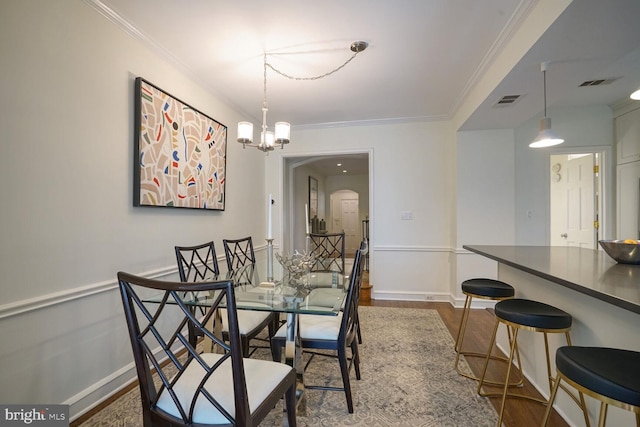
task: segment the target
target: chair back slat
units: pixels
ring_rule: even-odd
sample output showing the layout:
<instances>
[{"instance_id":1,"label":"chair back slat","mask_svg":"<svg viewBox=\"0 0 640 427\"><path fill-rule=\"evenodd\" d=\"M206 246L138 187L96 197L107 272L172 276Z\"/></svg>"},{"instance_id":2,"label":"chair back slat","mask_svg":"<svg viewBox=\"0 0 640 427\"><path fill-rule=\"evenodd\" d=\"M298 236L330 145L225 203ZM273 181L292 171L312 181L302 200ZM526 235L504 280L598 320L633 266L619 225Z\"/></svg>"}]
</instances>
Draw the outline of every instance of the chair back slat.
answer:
<instances>
[{"instance_id":1,"label":"chair back slat","mask_svg":"<svg viewBox=\"0 0 640 427\"><path fill-rule=\"evenodd\" d=\"M192 282L210 280L219 274L219 268L214 243L215 242L211 241L200 245L190 246L175 246L175 251L179 274L181 282Z\"/></svg>"},{"instance_id":2,"label":"chair back slat","mask_svg":"<svg viewBox=\"0 0 640 427\"><path fill-rule=\"evenodd\" d=\"M310 233L310 251L315 257L315 262L310 271L337 271L342 274L345 274L345 232L340 233L320 234Z\"/></svg>"},{"instance_id":3,"label":"chair back slat","mask_svg":"<svg viewBox=\"0 0 640 427\"><path fill-rule=\"evenodd\" d=\"M228 270L231 271L248 264L255 264L256 260L251 236L239 239L223 239L223 243Z\"/></svg>"}]
</instances>

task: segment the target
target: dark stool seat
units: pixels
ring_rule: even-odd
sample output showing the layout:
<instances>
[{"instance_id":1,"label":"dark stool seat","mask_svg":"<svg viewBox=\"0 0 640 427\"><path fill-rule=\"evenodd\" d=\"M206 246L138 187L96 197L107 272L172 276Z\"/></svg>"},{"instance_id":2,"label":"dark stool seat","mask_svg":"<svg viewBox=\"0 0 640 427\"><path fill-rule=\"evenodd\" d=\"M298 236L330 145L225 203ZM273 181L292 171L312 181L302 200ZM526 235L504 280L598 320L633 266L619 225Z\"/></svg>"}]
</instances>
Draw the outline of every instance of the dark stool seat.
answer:
<instances>
[{"instance_id":1,"label":"dark stool seat","mask_svg":"<svg viewBox=\"0 0 640 427\"><path fill-rule=\"evenodd\" d=\"M479 357L486 358L487 354L466 351L462 351L462 347L464 339L472 302L473 298L501 301L506 299L513 298L515 291L513 286L498 280L486 278L472 278L462 282L461 288L466 297L464 307L456 340L455 347L456 356L454 365L457 372L461 375L470 379L479 380L479 378L471 374L461 370L459 364L460 356L471 357ZM490 359L506 361L507 358L495 355L490 355ZM504 383L489 380L485 380L486 384L501 385ZM519 381L509 385L517 386L522 384L522 379Z\"/></svg>"},{"instance_id":2,"label":"dark stool seat","mask_svg":"<svg viewBox=\"0 0 640 427\"><path fill-rule=\"evenodd\" d=\"M477 392L482 396L501 397L502 401L499 413L498 426L501 426L507 397L515 397L529 400L547 405L547 401L539 398L521 394L508 393L508 388L514 356L518 359L518 366L522 367L517 342L518 330L525 330L543 333L544 339L549 387L550 392L554 386L551 370L549 346L547 334L552 333L564 333L567 344L571 346L570 330L572 325L572 316L559 308L541 302L525 299L512 298L503 300L497 303L494 308L496 319L492 340L489 352L491 352L496 342L497 331L500 323L506 324L507 331L512 331L513 339L510 335L510 348L505 383L502 393L486 393L482 391L483 384L488 383L485 378L490 357L485 358L484 370L479 382ZM567 389L563 387L583 411L588 425L589 425L583 393L579 391L578 398Z\"/></svg>"},{"instance_id":3,"label":"dark stool seat","mask_svg":"<svg viewBox=\"0 0 640 427\"><path fill-rule=\"evenodd\" d=\"M550 399L548 412L554 401L556 392L561 380L565 381L577 389L601 401L600 425L604 425L606 414L606 408L608 404L636 412L636 424L640 427L640 352L620 349L597 347L571 347L560 347L556 353L556 367L558 375ZM545 426L549 415L545 414Z\"/></svg>"},{"instance_id":4,"label":"dark stool seat","mask_svg":"<svg viewBox=\"0 0 640 427\"><path fill-rule=\"evenodd\" d=\"M572 316L562 310L547 304L535 301L523 299L512 299L500 303L495 306L495 313L497 317L507 322L523 326L540 329L566 329L571 327L572 323Z\"/></svg>"},{"instance_id":5,"label":"dark stool seat","mask_svg":"<svg viewBox=\"0 0 640 427\"><path fill-rule=\"evenodd\" d=\"M461 285L462 291L466 294L471 294L477 297L484 297L494 299L501 299L514 297L515 291L513 286L498 280L483 278L475 278L464 281Z\"/></svg>"}]
</instances>

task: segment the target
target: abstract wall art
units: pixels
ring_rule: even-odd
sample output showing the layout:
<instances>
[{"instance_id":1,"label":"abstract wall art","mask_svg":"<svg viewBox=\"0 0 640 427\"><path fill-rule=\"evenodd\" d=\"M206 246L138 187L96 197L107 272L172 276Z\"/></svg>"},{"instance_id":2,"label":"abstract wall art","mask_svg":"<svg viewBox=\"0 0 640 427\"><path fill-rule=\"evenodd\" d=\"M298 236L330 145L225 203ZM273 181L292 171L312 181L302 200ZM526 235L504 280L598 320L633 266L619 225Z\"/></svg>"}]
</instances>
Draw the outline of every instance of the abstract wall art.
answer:
<instances>
[{"instance_id":1,"label":"abstract wall art","mask_svg":"<svg viewBox=\"0 0 640 427\"><path fill-rule=\"evenodd\" d=\"M227 127L140 77L135 79L134 186L134 206L150 206L218 210L225 210L225 200Z\"/></svg>"}]
</instances>

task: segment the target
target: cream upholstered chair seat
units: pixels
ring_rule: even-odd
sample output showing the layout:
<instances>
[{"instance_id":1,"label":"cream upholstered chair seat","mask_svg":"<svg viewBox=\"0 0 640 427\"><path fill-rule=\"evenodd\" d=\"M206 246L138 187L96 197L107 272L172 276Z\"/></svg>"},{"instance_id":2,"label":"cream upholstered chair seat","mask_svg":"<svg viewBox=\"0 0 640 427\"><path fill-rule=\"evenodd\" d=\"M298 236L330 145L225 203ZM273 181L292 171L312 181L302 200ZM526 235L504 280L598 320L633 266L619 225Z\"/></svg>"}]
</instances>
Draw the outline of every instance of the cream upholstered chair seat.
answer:
<instances>
[{"instance_id":1,"label":"cream upholstered chair seat","mask_svg":"<svg viewBox=\"0 0 640 427\"><path fill-rule=\"evenodd\" d=\"M275 387L284 380L291 370L289 366L268 361L244 358L244 368L250 412L255 412L259 405L269 397ZM222 407L226 411L235 417L234 391L233 382L231 360L227 359L214 371L205 384L207 390ZM206 372L199 364L194 361L185 370L172 388L175 393L184 411L188 412L196 391ZM205 398L201 395L196 403L192 419L194 423L209 424L214 425L219 424L228 425L228 419ZM164 390L158 399L157 407L179 419L181 414L169 393ZM212 353L204 353L200 356L209 366L213 366L223 355Z\"/></svg>"},{"instance_id":2,"label":"cream upholstered chair seat","mask_svg":"<svg viewBox=\"0 0 640 427\"><path fill-rule=\"evenodd\" d=\"M239 331L241 335L251 335L257 328L263 329L265 323L270 321L273 313L268 311L257 311L242 309L237 311L237 315L239 324ZM226 311L225 309L221 309L222 325L223 332L228 332L229 328ZM243 307L247 304L243 303Z\"/></svg>"},{"instance_id":3,"label":"cream upholstered chair seat","mask_svg":"<svg viewBox=\"0 0 640 427\"><path fill-rule=\"evenodd\" d=\"M310 315L303 314L299 316L300 338L304 340L337 340L340 332L340 328L342 321L342 313L340 313L336 316ZM282 325L278 330L274 336L274 338L284 339L286 336L286 325Z\"/></svg>"},{"instance_id":4,"label":"cream upholstered chair seat","mask_svg":"<svg viewBox=\"0 0 640 427\"><path fill-rule=\"evenodd\" d=\"M337 300L344 295L344 291L342 289L334 288L318 288L311 291L308 297L308 301L309 305L324 307L333 307ZM344 309L345 300L344 299L341 305L341 309Z\"/></svg>"}]
</instances>

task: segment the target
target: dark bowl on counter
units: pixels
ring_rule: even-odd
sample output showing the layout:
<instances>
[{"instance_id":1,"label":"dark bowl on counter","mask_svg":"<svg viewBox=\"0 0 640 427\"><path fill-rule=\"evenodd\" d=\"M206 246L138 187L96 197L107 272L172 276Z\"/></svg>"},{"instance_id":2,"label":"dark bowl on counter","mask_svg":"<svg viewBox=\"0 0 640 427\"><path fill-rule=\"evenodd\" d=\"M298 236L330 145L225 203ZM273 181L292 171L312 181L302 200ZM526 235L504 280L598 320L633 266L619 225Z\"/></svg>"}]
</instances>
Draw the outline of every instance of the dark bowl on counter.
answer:
<instances>
[{"instance_id":1,"label":"dark bowl on counter","mask_svg":"<svg viewBox=\"0 0 640 427\"><path fill-rule=\"evenodd\" d=\"M636 241L632 242L621 240L600 240L599 243L605 252L618 263L640 265L640 242Z\"/></svg>"}]
</instances>

